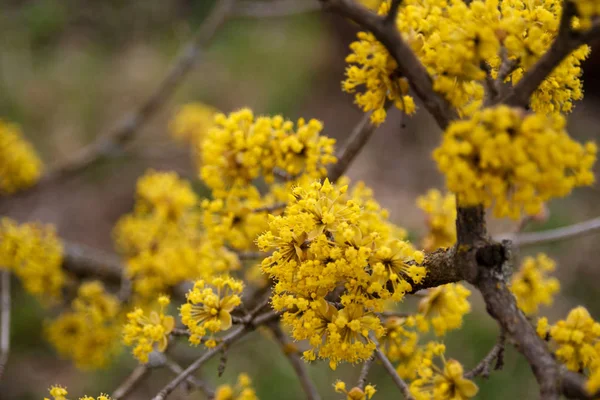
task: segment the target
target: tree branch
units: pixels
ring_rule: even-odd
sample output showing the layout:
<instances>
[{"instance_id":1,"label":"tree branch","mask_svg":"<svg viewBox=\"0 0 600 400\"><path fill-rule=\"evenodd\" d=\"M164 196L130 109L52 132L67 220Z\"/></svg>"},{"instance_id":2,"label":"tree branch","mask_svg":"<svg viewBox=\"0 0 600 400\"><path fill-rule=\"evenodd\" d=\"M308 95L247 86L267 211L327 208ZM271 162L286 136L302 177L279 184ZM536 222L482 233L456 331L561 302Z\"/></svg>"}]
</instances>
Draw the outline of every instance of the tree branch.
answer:
<instances>
[{"instance_id":1,"label":"tree branch","mask_svg":"<svg viewBox=\"0 0 600 400\"><path fill-rule=\"evenodd\" d=\"M362 390L364 391L366 385L368 374L372 366L374 361L374 357L370 357L370 358L366 360L363 364L359 377L357 386Z\"/></svg>"},{"instance_id":2,"label":"tree branch","mask_svg":"<svg viewBox=\"0 0 600 400\"><path fill-rule=\"evenodd\" d=\"M346 172L350 165L361 150L366 144L376 129L377 128L370 120L371 113L367 113L362 118L358 124L354 128L349 137L344 144L344 147L339 150L336 156L338 160L335 164L330 165L328 169L327 176L331 182L335 182ZM389 109L391 103L389 103L386 108Z\"/></svg>"},{"instance_id":3,"label":"tree branch","mask_svg":"<svg viewBox=\"0 0 600 400\"><path fill-rule=\"evenodd\" d=\"M0 329L0 380L2 377L8 360L10 349L10 336L11 314L11 304L10 281L11 277L10 273L7 269L3 269L0 273L0 320L1 324Z\"/></svg>"},{"instance_id":4,"label":"tree branch","mask_svg":"<svg viewBox=\"0 0 600 400\"><path fill-rule=\"evenodd\" d=\"M284 17L298 14L307 13L320 10L321 7L317 0L284 0L268 1L262 0L258 1L247 0L243 1L239 1L236 6L232 11L232 16L239 17L261 18L280 17Z\"/></svg>"},{"instance_id":5,"label":"tree branch","mask_svg":"<svg viewBox=\"0 0 600 400\"><path fill-rule=\"evenodd\" d=\"M121 283L122 273L124 269L119 258L115 255L84 245L63 240L63 268L67 271L79 277L85 278L90 276L106 282L117 283Z\"/></svg>"},{"instance_id":6,"label":"tree branch","mask_svg":"<svg viewBox=\"0 0 600 400\"><path fill-rule=\"evenodd\" d=\"M526 246L544 244L556 241L575 238L584 235L593 233L600 230L600 216L592 219L582 222L567 226L554 229L536 232L509 234L504 234L498 235L496 239L507 239L512 241L517 246Z\"/></svg>"},{"instance_id":7,"label":"tree branch","mask_svg":"<svg viewBox=\"0 0 600 400\"><path fill-rule=\"evenodd\" d=\"M371 12L366 8L351 0L320 0L326 10L330 10L357 23L360 27L369 31L385 46L398 65L398 69L401 75L407 78L412 89L423 102L424 106L431 114L441 128L445 129L450 121L457 118L456 112L444 97L433 90L433 82L424 66L401 36L395 24L385 23L385 17L381 17Z\"/></svg>"},{"instance_id":8,"label":"tree branch","mask_svg":"<svg viewBox=\"0 0 600 400\"><path fill-rule=\"evenodd\" d=\"M306 363L301 358L296 351L290 349L291 344L288 338L279 325L280 324L273 322L269 327L280 346L284 354L288 359L294 370L299 380L307 399L310 400L318 400L321 398L315 386L310 377L306 368Z\"/></svg>"},{"instance_id":9,"label":"tree branch","mask_svg":"<svg viewBox=\"0 0 600 400\"><path fill-rule=\"evenodd\" d=\"M145 365L138 365L131 373L118 387L113 393L111 398L115 400L119 400L124 398L147 376L149 372L149 368Z\"/></svg>"},{"instance_id":10,"label":"tree branch","mask_svg":"<svg viewBox=\"0 0 600 400\"><path fill-rule=\"evenodd\" d=\"M549 50L527 71L521 79L501 102L510 105L524 108L528 106L530 97L539 86L565 58L580 46L600 37L600 24L596 23L588 31L578 32L573 31L570 26L572 18L576 13L575 4L569 0L563 0L563 11L560 22L559 31Z\"/></svg>"},{"instance_id":11,"label":"tree branch","mask_svg":"<svg viewBox=\"0 0 600 400\"><path fill-rule=\"evenodd\" d=\"M378 343L376 342L377 347L375 351L375 355L382 363L384 367L396 385L400 390L406 400L415 400L410 393L409 388L407 384L398 374L391 362L380 349Z\"/></svg>"},{"instance_id":12,"label":"tree branch","mask_svg":"<svg viewBox=\"0 0 600 400\"><path fill-rule=\"evenodd\" d=\"M464 378L471 379L480 375L485 378L489 377L491 365L496 360L496 365L493 369L501 369L503 365L502 360L502 355L504 351L505 345L505 336L503 332L502 332L499 337L497 342L487 355L483 358L479 364L470 371L464 374Z\"/></svg>"},{"instance_id":13,"label":"tree branch","mask_svg":"<svg viewBox=\"0 0 600 400\"><path fill-rule=\"evenodd\" d=\"M191 375L187 376L187 382L202 391L208 399L212 399L215 395L215 391L209 387L207 383ZM167 357L166 356L165 366L174 373L178 375L183 372L183 368L178 364L174 361Z\"/></svg>"}]
</instances>

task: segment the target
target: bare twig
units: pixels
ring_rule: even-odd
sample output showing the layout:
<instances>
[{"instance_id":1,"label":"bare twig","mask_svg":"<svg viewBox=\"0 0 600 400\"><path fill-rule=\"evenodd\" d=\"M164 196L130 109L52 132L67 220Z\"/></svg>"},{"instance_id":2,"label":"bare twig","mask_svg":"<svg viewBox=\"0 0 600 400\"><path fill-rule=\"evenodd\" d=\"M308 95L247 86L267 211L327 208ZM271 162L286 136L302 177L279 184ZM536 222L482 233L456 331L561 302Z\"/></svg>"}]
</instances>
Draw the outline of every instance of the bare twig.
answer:
<instances>
[{"instance_id":1,"label":"bare twig","mask_svg":"<svg viewBox=\"0 0 600 400\"><path fill-rule=\"evenodd\" d=\"M433 88L433 82L426 69L406 42L402 38L395 24L385 23L385 17L376 14L352 0L320 0L325 8L351 20L372 33L387 49L398 65L399 73L408 79L412 89L422 101L425 107L432 115L441 128L445 129L449 122L457 118L456 112L450 105L447 100L436 92Z\"/></svg>"},{"instance_id":2,"label":"bare twig","mask_svg":"<svg viewBox=\"0 0 600 400\"><path fill-rule=\"evenodd\" d=\"M207 383L202 380L191 375L187 377L187 382L199 389L203 392L208 399L214 398L215 393L213 389L209 387ZM165 361L165 366L174 373L178 375L183 372L183 368L173 360L167 357Z\"/></svg>"},{"instance_id":3,"label":"bare twig","mask_svg":"<svg viewBox=\"0 0 600 400\"><path fill-rule=\"evenodd\" d=\"M374 357L370 357L370 358L366 360L363 364L359 377L357 387L364 391L366 385L368 374L372 366L374 361Z\"/></svg>"},{"instance_id":4,"label":"bare twig","mask_svg":"<svg viewBox=\"0 0 600 400\"><path fill-rule=\"evenodd\" d=\"M345 173L360 151L365 145L376 129L376 127L370 120L371 113L367 113L362 118L358 124L355 127L349 137L344 144L344 147L339 150L337 156L338 162L329 166L327 176L331 182L335 182Z\"/></svg>"},{"instance_id":5,"label":"bare twig","mask_svg":"<svg viewBox=\"0 0 600 400\"><path fill-rule=\"evenodd\" d=\"M396 20L399 8L402 3L402 0L392 0L390 6L390 8L388 14L385 19L385 23L395 25Z\"/></svg>"},{"instance_id":6,"label":"bare twig","mask_svg":"<svg viewBox=\"0 0 600 400\"><path fill-rule=\"evenodd\" d=\"M171 335L177 337L187 337L191 336L191 332L186 328L185 329L179 328L175 328L171 331Z\"/></svg>"},{"instance_id":7,"label":"bare twig","mask_svg":"<svg viewBox=\"0 0 600 400\"><path fill-rule=\"evenodd\" d=\"M133 140L141 127L164 105L192 68L197 60L202 50L210 41L218 29L225 21L235 0L220 0L191 40L182 49L169 70L166 76L154 91L141 106L121 119L109 132L100 136L92 143L81 149L59 165L52 169L41 179L40 184L77 172L101 160L119 153L123 146Z\"/></svg>"},{"instance_id":8,"label":"bare twig","mask_svg":"<svg viewBox=\"0 0 600 400\"><path fill-rule=\"evenodd\" d=\"M92 276L96 278L107 282L120 283L124 269L119 258L115 255L84 245L63 240L63 268L68 271L79 277L85 277Z\"/></svg>"},{"instance_id":9,"label":"bare twig","mask_svg":"<svg viewBox=\"0 0 600 400\"><path fill-rule=\"evenodd\" d=\"M396 317L403 318L409 317L410 313L395 311L384 311L382 312L377 314L381 317L386 318Z\"/></svg>"},{"instance_id":10,"label":"bare twig","mask_svg":"<svg viewBox=\"0 0 600 400\"><path fill-rule=\"evenodd\" d=\"M396 385L400 390L404 396L405 400L414 400L413 396L410 393L409 388L407 384L398 374L391 362L387 357L380 349L377 342L377 347L375 351L375 355L382 363L384 367Z\"/></svg>"},{"instance_id":11,"label":"bare twig","mask_svg":"<svg viewBox=\"0 0 600 400\"><path fill-rule=\"evenodd\" d=\"M502 102L514 106L525 107L528 105L530 97L539 86L566 57L580 46L600 37L600 24L596 23L588 31L580 32L573 31L570 26L572 18L576 12L574 3L569 0L563 0L563 11L557 36L549 49L537 62L533 67L526 71L523 77L513 88Z\"/></svg>"},{"instance_id":12,"label":"bare twig","mask_svg":"<svg viewBox=\"0 0 600 400\"><path fill-rule=\"evenodd\" d=\"M471 370L464 374L464 378L471 379L480 375L485 378L488 378L490 373L490 369L493 362L496 361L496 365L493 369L501 369L503 364L502 361L502 356L504 351L505 343L505 336L502 332L499 337L497 342L487 355L483 358L479 364Z\"/></svg>"},{"instance_id":13,"label":"bare twig","mask_svg":"<svg viewBox=\"0 0 600 400\"><path fill-rule=\"evenodd\" d=\"M534 232L511 234L501 234L496 237L497 240L506 239L511 240L515 246L526 246L543 244L561 240L571 239L577 237L593 233L600 230L600 216L592 219L571 225L550 230Z\"/></svg>"},{"instance_id":14,"label":"bare twig","mask_svg":"<svg viewBox=\"0 0 600 400\"><path fill-rule=\"evenodd\" d=\"M281 202L280 203L276 203L272 205L256 208L252 211L256 213L261 212L269 212L269 213L280 210L284 209L287 205L287 203Z\"/></svg>"},{"instance_id":15,"label":"bare twig","mask_svg":"<svg viewBox=\"0 0 600 400\"><path fill-rule=\"evenodd\" d=\"M268 253L257 251L244 251L242 252L238 252L236 253L239 259L242 260L255 260L262 259L270 255Z\"/></svg>"},{"instance_id":16,"label":"bare twig","mask_svg":"<svg viewBox=\"0 0 600 400\"><path fill-rule=\"evenodd\" d=\"M290 351L290 341L282 330L278 323L272 323L269 327L280 346L283 352L288 359L294 370L299 380L307 399L310 400L319 400L320 396L306 369L306 364L300 357L296 351Z\"/></svg>"},{"instance_id":17,"label":"bare twig","mask_svg":"<svg viewBox=\"0 0 600 400\"><path fill-rule=\"evenodd\" d=\"M261 0L247 0L243 1L239 1L236 6L232 11L232 15L238 17L262 18L275 17L284 17L293 15L318 11L321 7L317 0L275 0L271 1Z\"/></svg>"},{"instance_id":18,"label":"bare twig","mask_svg":"<svg viewBox=\"0 0 600 400\"><path fill-rule=\"evenodd\" d=\"M145 365L138 365L127 377L118 387L112 394L111 398L115 400L119 400L124 398L139 384L140 384L149 372L149 368Z\"/></svg>"},{"instance_id":19,"label":"bare twig","mask_svg":"<svg viewBox=\"0 0 600 400\"><path fill-rule=\"evenodd\" d=\"M10 273L7 269L3 269L0 273L0 320L1 324L0 329L0 380L2 377L9 357L10 345L11 303L10 282L11 277Z\"/></svg>"}]
</instances>

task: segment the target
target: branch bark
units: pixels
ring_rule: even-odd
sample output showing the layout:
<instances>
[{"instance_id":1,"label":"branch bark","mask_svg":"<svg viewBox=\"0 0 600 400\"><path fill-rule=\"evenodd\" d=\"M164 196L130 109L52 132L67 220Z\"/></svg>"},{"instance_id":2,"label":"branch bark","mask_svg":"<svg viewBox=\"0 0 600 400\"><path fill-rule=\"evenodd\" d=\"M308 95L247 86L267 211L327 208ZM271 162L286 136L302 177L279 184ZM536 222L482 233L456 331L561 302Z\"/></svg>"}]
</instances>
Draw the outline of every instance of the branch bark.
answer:
<instances>
[{"instance_id":1,"label":"branch bark","mask_svg":"<svg viewBox=\"0 0 600 400\"><path fill-rule=\"evenodd\" d=\"M497 240L506 239L511 240L515 246L527 246L544 244L556 241L575 238L584 235L593 233L600 230L600 216L592 219L571 225L554 229L536 232L532 232L512 234L502 234L497 236Z\"/></svg>"},{"instance_id":2,"label":"branch bark","mask_svg":"<svg viewBox=\"0 0 600 400\"><path fill-rule=\"evenodd\" d=\"M351 0L320 0L326 10L330 10L353 21L365 29L370 31L387 49L398 65L399 72L408 79L411 87L437 122L441 129L445 129L451 120L457 119L458 115L443 96L434 91L432 79L423 65L406 42L402 38L395 24L386 23L386 18L376 15L364 7Z\"/></svg>"},{"instance_id":3,"label":"branch bark","mask_svg":"<svg viewBox=\"0 0 600 400\"><path fill-rule=\"evenodd\" d=\"M0 323L1 321L0 330L0 380L2 377L8 360L10 349L10 336L11 314L11 304L10 281L11 277L10 273L6 268L0 272Z\"/></svg>"}]
</instances>

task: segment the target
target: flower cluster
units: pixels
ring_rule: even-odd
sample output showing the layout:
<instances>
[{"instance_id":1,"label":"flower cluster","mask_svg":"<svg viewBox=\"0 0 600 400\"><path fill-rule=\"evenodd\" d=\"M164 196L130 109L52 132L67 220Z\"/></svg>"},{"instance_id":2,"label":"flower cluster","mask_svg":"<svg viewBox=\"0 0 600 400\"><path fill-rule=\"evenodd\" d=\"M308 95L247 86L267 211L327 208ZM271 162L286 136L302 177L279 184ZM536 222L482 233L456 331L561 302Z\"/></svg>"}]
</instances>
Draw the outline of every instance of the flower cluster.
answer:
<instances>
[{"instance_id":1,"label":"flower cluster","mask_svg":"<svg viewBox=\"0 0 600 400\"><path fill-rule=\"evenodd\" d=\"M207 347L213 347L217 344L214 338L214 333L230 329L232 325L232 317L231 312L241 303L241 299L239 295L243 289L243 282L229 277L216 277L207 282L203 280L196 281L193 288L186 296L187 302L181 306L180 312L183 324L186 325L191 333L189 340L194 346L204 342ZM209 333L209 338L204 336Z\"/></svg>"},{"instance_id":2,"label":"flower cluster","mask_svg":"<svg viewBox=\"0 0 600 400\"><path fill-rule=\"evenodd\" d=\"M419 368L418 372L419 378L413 381L410 386L411 394L418 400L466 400L474 397L478 391L478 387L470 380L465 378L462 365L457 360L446 360L443 354L445 350L445 345L437 344L433 350L433 354L440 357L443 363L443 368L441 368L433 362L433 358L425 358Z\"/></svg>"},{"instance_id":3,"label":"flower cluster","mask_svg":"<svg viewBox=\"0 0 600 400\"><path fill-rule=\"evenodd\" d=\"M437 336L444 336L448 331L460 328L465 314L469 313L471 309L470 304L467 299L471 292L465 287L459 283L455 284L451 284L453 283L439 286L430 290L424 298L419 303L419 312L416 316L416 320L419 330L427 332L431 323Z\"/></svg>"},{"instance_id":4,"label":"flower cluster","mask_svg":"<svg viewBox=\"0 0 600 400\"><path fill-rule=\"evenodd\" d=\"M235 386L227 385L222 385L218 386L216 390L214 400L259 400L252 386L252 382L248 375L243 373L238 376L237 383Z\"/></svg>"},{"instance_id":5,"label":"flower cluster","mask_svg":"<svg viewBox=\"0 0 600 400\"><path fill-rule=\"evenodd\" d=\"M86 369L92 369L106 366L119 351L119 338L121 334L121 326L119 322L121 315L120 303L116 297L110 294L106 293L101 283L97 281L83 283L79 288L77 297L71 302L71 310L63 313L46 325L45 330L47 338L50 342L62 356L72 359L79 368Z\"/></svg>"},{"instance_id":6,"label":"flower cluster","mask_svg":"<svg viewBox=\"0 0 600 400\"><path fill-rule=\"evenodd\" d=\"M400 377L404 379L414 379L422 358L423 352L418 343L419 339L419 335L414 329L416 325L415 318L411 317L391 317L386 319L384 326L386 333L380 340L381 350L388 358L393 363L398 363L397 370Z\"/></svg>"},{"instance_id":7,"label":"flower cluster","mask_svg":"<svg viewBox=\"0 0 600 400\"><path fill-rule=\"evenodd\" d=\"M243 196L253 180L261 176L268 182L273 182L276 170L294 178L301 174L314 178L322 177L325 173L325 166L336 161L333 155L335 140L319 135L323 127L319 121L313 119L307 122L303 119L299 119L296 125L280 116L270 117L255 117L251 110L243 109L227 115L217 114L214 121L215 125L208 133L201 146L202 164L200 168L200 176L208 187L212 189L214 197L220 198L232 195Z\"/></svg>"},{"instance_id":8,"label":"flower cluster","mask_svg":"<svg viewBox=\"0 0 600 400\"><path fill-rule=\"evenodd\" d=\"M164 352L167 347L169 335L173 330L175 325L175 320L172 316L164 314L164 309L169 305L170 301L168 296L162 295L157 299L161 310L157 311L151 311L147 317L143 310L137 307L131 312L127 314L127 318L128 322L125 326L123 332L123 342L129 346L135 345L133 352L134 357L142 363L147 363L149 355L155 348L160 352Z\"/></svg>"},{"instance_id":9,"label":"flower cluster","mask_svg":"<svg viewBox=\"0 0 600 400\"><path fill-rule=\"evenodd\" d=\"M186 104L180 108L171 121L169 125L169 130L172 137L179 141L190 143L193 147L200 146L203 139L207 133L214 125L214 117L218 112L218 110L208 105L197 102Z\"/></svg>"},{"instance_id":10,"label":"flower cluster","mask_svg":"<svg viewBox=\"0 0 600 400\"><path fill-rule=\"evenodd\" d=\"M560 286L559 280L553 277L548 277L547 273L554 271L555 267L554 261L544 254L540 253L535 258L531 257L525 258L518 272L513 275L511 283L511 290L515 296L518 306L525 314L530 315L536 314L540 304L551 305L553 300L553 296L558 293Z\"/></svg>"},{"instance_id":11,"label":"flower cluster","mask_svg":"<svg viewBox=\"0 0 600 400\"><path fill-rule=\"evenodd\" d=\"M355 363L369 358L375 347L369 336L382 337L384 329L374 312L382 311L386 300L400 301L411 288L411 282L420 282L425 274L423 253L414 249L409 243L391 237L392 230L378 206L362 207L358 205L371 202L364 197L369 193L363 190L352 193L356 200L347 195L347 186L334 186L327 179L324 183L316 182L307 187L296 186L283 215L270 217L269 230L257 239L259 249L274 252L262 262L263 271L275 280L273 303L275 309L285 312L282 320L292 328L292 336L298 340L309 339L312 348L304 353L305 359L326 358L333 369L342 360ZM338 302L334 304L328 298L335 293Z\"/></svg>"},{"instance_id":12,"label":"flower cluster","mask_svg":"<svg viewBox=\"0 0 600 400\"><path fill-rule=\"evenodd\" d=\"M428 251L432 251L441 248L446 248L455 244L456 240L456 199L454 195L450 193L443 196L438 189L430 189L425 196L417 197L417 205L425 212L427 217L426 222L428 226L428 234L424 237L422 245L424 249Z\"/></svg>"},{"instance_id":13,"label":"flower cluster","mask_svg":"<svg viewBox=\"0 0 600 400\"><path fill-rule=\"evenodd\" d=\"M562 8L561 0L532 1L516 0L476 0L472 2L436 0L406 0L402 4L397 16L396 26L403 38L410 46L433 79L434 90L440 93L463 115L470 115L480 108L485 95L483 83L487 74L491 78L496 78L501 67L509 72L504 82L514 86L534 64L549 48L557 34ZM397 64L383 45L371 33L359 32L357 41L350 45L352 53L345 59L351 66L347 68L343 89L353 94L357 87L364 87L364 92L355 94L356 103L365 111L373 110L372 122L379 124L386 118L385 105L387 101L409 114L414 112L414 102L408 94L408 82L400 75ZM565 58L562 63L549 74L531 97L530 106L535 111L549 113L571 111L573 102L582 98L581 63L589 53L589 47L584 45ZM595 15L597 6L586 0L577 1L582 27L589 27L590 16ZM383 15L388 14L390 1L382 2L378 12Z\"/></svg>"},{"instance_id":14,"label":"flower cluster","mask_svg":"<svg viewBox=\"0 0 600 400\"><path fill-rule=\"evenodd\" d=\"M49 390L50 395L53 397L53 400L68 400L66 397L68 393L66 389L62 387L58 386L52 386ZM110 396L106 394L102 394L96 397L88 396L80 397L79 400L111 400ZM51 400L46 398L43 400Z\"/></svg>"},{"instance_id":15,"label":"flower cluster","mask_svg":"<svg viewBox=\"0 0 600 400\"><path fill-rule=\"evenodd\" d=\"M576 371L588 371L592 373L600 369L600 324L593 319L585 308L580 306L571 310L565 320L561 320L552 326L549 325L547 318L542 318L538 321L537 332L543 338L549 338L555 343L556 347L555 354L558 360L564 363L569 370Z\"/></svg>"},{"instance_id":16,"label":"flower cluster","mask_svg":"<svg viewBox=\"0 0 600 400\"><path fill-rule=\"evenodd\" d=\"M156 294L185 280L195 279L212 276L214 272L225 272L239 268L239 261L235 255L222 246L222 241L218 243L207 239L202 227L202 211L198 200L189 183L179 178L176 174L150 171L138 181L136 206L133 213L122 217L115 228L114 234L118 249L126 258L127 272L133 283L134 292L143 298L152 299Z\"/></svg>"},{"instance_id":17,"label":"flower cluster","mask_svg":"<svg viewBox=\"0 0 600 400\"><path fill-rule=\"evenodd\" d=\"M573 2L576 6L579 25L578 29L579 28L583 30L591 28L593 19L599 15L600 15L600 5L598 2L591 0L573 0Z\"/></svg>"},{"instance_id":18,"label":"flower cluster","mask_svg":"<svg viewBox=\"0 0 600 400\"><path fill-rule=\"evenodd\" d=\"M61 291L67 278L65 273L61 268L63 256L63 247L52 226L33 223L19 225L13 220L4 217L0 221L0 268L7 268L21 279L24 288L30 293L39 297L47 297L54 301L61 297Z\"/></svg>"},{"instance_id":19,"label":"flower cluster","mask_svg":"<svg viewBox=\"0 0 600 400\"><path fill-rule=\"evenodd\" d=\"M31 186L37 182L41 175L42 171L42 163L30 143L25 140L18 126L4 121L0 119L0 195L12 194L17 191Z\"/></svg>"},{"instance_id":20,"label":"flower cluster","mask_svg":"<svg viewBox=\"0 0 600 400\"><path fill-rule=\"evenodd\" d=\"M349 391L346 389L346 385L343 381L337 380L334 385L335 391L338 393L343 393L347 395L346 400L369 400L373 397L376 392L375 386L371 385L366 385L363 389L359 387L352 387Z\"/></svg>"},{"instance_id":21,"label":"flower cluster","mask_svg":"<svg viewBox=\"0 0 600 400\"><path fill-rule=\"evenodd\" d=\"M517 218L522 214L535 215L541 211L543 203L551 198L566 196L575 187L589 185L595 181L592 170L596 157L597 147L591 142L581 145L570 138L565 130L565 118L559 115L546 116L539 114L523 115L522 111L504 106L500 106L479 111L469 119L453 122L444 133L442 144L434 151L434 157L440 170L445 174L448 187L457 195L458 203L463 206L473 206L482 204L488 207L493 205L495 215Z\"/></svg>"}]
</instances>

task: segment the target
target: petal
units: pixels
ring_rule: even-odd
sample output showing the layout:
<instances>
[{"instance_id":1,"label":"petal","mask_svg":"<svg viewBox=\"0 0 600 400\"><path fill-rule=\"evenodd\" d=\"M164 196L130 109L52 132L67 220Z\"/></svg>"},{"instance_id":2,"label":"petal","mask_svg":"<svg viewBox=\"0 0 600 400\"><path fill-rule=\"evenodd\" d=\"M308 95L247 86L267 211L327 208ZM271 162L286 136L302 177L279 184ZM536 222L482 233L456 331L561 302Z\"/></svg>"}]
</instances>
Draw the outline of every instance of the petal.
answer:
<instances>
[{"instance_id":1,"label":"petal","mask_svg":"<svg viewBox=\"0 0 600 400\"><path fill-rule=\"evenodd\" d=\"M219 314L219 320L221 323L221 330L228 330L232 325L232 318L230 313L224 310L221 310Z\"/></svg>"},{"instance_id":2,"label":"petal","mask_svg":"<svg viewBox=\"0 0 600 400\"><path fill-rule=\"evenodd\" d=\"M474 397L478 392L478 388L476 384L469 380L465 379L461 379L461 380L456 381L456 385L459 392L464 396L468 398Z\"/></svg>"}]
</instances>

